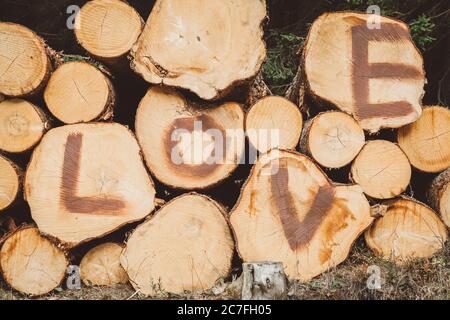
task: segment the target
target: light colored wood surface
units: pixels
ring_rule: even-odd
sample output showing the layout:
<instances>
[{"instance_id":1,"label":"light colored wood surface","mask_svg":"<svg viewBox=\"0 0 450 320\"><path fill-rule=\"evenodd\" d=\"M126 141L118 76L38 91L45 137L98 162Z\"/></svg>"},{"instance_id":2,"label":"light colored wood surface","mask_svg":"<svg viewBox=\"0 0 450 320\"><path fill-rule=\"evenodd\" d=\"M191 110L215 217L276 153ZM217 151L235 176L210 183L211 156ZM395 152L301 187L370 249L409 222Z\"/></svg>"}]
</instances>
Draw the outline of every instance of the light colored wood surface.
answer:
<instances>
[{"instance_id":1,"label":"light colored wood surface","mask_svg":"<svg viewBox=\"0 0 450 320\"><path fill-rule=\"evenodd\" d=\"M171 201L160 209L153 217L137 227L127 240L126 247L121 256L121 262L128 275L134 288L145 295L150 295L160 292L181 293L185 291L206 290L211 288L218 279L226 277L230 271L234 245L233 238L223 211L216 202L205 196L193 193L180 196Z\"/></svg>"},{"instance_id":2,"label":"light colored wood surface","mask_svg":"<svg viewBox=\"0 0 450 320\"><path fill-rule=\"evenodd\" d=\"M19 191L20 181L19 171L17 167L11 161L4 157L0 155L0 210L6 209L8 207L13 203L16 198Z\"/></svg>"},{"instance_id":3,"label":"light colored wood surface","mask_svg":"<svg viewBox=\"0 0 450 320\"><path fill-rule=\"evenodd\" d=\"M345 260L353 243L372 221L369 204L358 185L333 185L316 165L304 155L291 151L273 150L259 158L241 192L240 198L230 214L230 221L235 232L238 251L244 262L265 261L278 261L283 263L288 278L307 281Z\"/></svg>"},{"instance_id":4,"label":"light colored wood surface","mask_svg":"<svg viewBox=\"0 0 450 320\"><path fill-rule=\"evenodd\" d=\"M216 1L202 0L193 2L189 0L159 0L155 3L142 34L130 53L133 57L132 66L137 73L142 75L148 82L158 84L163 83L167 85L185 88L195 93L203 99L210 100L218 97L223 91L228 89L235 83L255 76L259 70L266 54L261 25L266 16L266 7L265 0L230 0Z\"/></svg>"}]
</instances>

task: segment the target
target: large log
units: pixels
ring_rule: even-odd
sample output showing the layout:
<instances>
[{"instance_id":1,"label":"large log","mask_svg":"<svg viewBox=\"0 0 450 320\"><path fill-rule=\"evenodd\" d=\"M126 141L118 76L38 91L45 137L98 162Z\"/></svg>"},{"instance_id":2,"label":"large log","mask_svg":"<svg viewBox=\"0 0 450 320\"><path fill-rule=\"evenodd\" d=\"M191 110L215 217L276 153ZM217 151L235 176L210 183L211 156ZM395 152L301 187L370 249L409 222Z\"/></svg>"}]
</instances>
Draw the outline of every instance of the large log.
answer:
<instances>
[{"instance_id":1,"label":"large log","mask_svg":"<svg viewBox=\"0 0 450 320\"><path fill-rule=\"evenodd\" d=\"M62 126L49 131L34 151L25 176L25 196L30 206L33 219L37 224L41 232L54 236L67 246L73 246L90 239L102 236L130 222L141 220L153 210L155 190L152 182L145 169L140 154L140 149L132 133L124 126L113 123L91 123Z\"/></svg>"},{"instance_id":2,"label":"large log","mask_svg":"<svg viewBox=\"0 0 450 320\"><path fill-rule=\"evenodd\" d=\"M269 150L274 148L287 149L295 149L299 141L303 122L301 113L298 107L288 100L282 97L272 96L268 96L259 100L251 107L246 116L245 125L246 132L250 143L261 153L265 153Z\"/></svg>"},{"instance_id":3,"label":"large log","mask_svg":"<svg viewBox=\"0 0 450 320\"><path fill-rule=\"evenodd\" d=\"M2 246L0 253L0 265L2 274L6 283L16 290L29 295L42 295L51 291L60 285L64 278L68 264L68 260L64 252L50 240L42 236L37 228L27 226L17 229L7 236Z\"/></svg>"},{"instance_id":4,"label":"large log","mask_svg":"<svg viewBox=\"0 0 450 320\"><path fill-rule=\"evenodd\" d=\"M98 69L89 63L82 61L66 62L57 68L50 78L44 93L44 98L48 108L55 117L64 123L71 124L81 122L87 122L95 120L109 120L113 115L113 107L115 100L115 93L111 81Z\"/></svg>"},{"instance_id":5,"label":"large log","mask_svg":"<svg viewBox=\"0 0 450 320\"><path fill-rule=\"evenodd\" d=\"M21 178L22 174L20 169L12 162L8 159L0 155L0 210L3 210L7 208L16 200L21 184Z\"/></svg>"},{"instance_id":6,"label":"large log","mask_svg":"<svg viewBox=\"0 0 450 320\"><path fill-rule=\"evenodd\" d=\"M359 153L365 142L364 132L357 122L350 116L344 112L332 111L327 111L319 114L305 123L302 134L300 146L302 152L310 156L321 165L328 168L340 168L350 163Z\"/></svg>"},{"instance_id":7,"label":"large log","mask_svg":"<svg viewBox=\"0 0 450 320\"><path fill-rule=\"evenodd\" d=\"M416 258L426 258L430 257L437 251L443 247L447 237L447 231L445 226L435 213L429 208L423 204L411 198L402 197L385 203L387 207L383 216L377 219L365 234L366 243L375 253L385 259L392 260L398 264L402 264Z\"/></svg>"},{"instance_id":8,"label":"large log","mask_svg":"<svg viewBox=\"0 0 450 320\"><path fill-rule=\"evenodd\" d=\"M182 293L186 291L205 290L210 289L218 279L226 277L230 271L234 247L233 238L222 208L214 201L207 197L193 193L189 193L176 198L161 208L153 217L137 227L127 240L126 247L121 256L121 262L128 274L134 288L144 294L151 295L160 292Z\"/></svg>"},{"instance_id":9,"label":"large log","mask_svg":"<svg viewBox=\"0 0 450 320\"><path fill-rule=\"evenodd\" d=\"M334 185L319 168L315 163L305 156L293 151L273 150L259 158L243 188L239 200L231 212L231 223L236 235L237 249L244 262L263 261L279 261L283 263L288 278L307 281L345 260L354 241L371 224L370 206L358 185Z\"/></svg>"},{"instance_id":10,"label":"large log","mask_svg":"<svg viewBox=\"0 0 450 320\"><path fill-rule=\"evenodd\" d=\"M168 85L188 89L204 99L210 100L224 95L236 84L256 76L265 57L266 51L263 39L262 23L266 16L266 7L265 0L225 0L221 1L157 0L146 24L145 28L131 52L133 58L132 68L148 82L158 84L162 83Z\"/></svg>"},{"instance_id":11,"label":"large log","mask_svg":"<svg viewBox=\"0 0 450 320\"><path fill-rule=\"evenodd\" d=\"M431 185L430 189L428 193L428 199L431 205L440 215L445 224L450 228L450 168L449 168L437 176L433 181Z\"/></svg>"},{"instance_id":12,"label":"large log","mask_svg":"<svg viewBox=\"0 0 450 320\"><path fill-rule=\"evenodd\" d=\"M244 129L244 112L239 104L230 102L208 108L196 105L171 89L160 87L153 87L147 93L140 103L137 111L135 123L136 134L143 151L147 165L158 180L165 184L175 188L194 189L200 189L209 187L228 177L236 168L243 153L245 145Z\"/></svg>"},{"instance_id":13,"label":"large log","mask_svg":"<svg viewBox=\"0 0 450 320\"><path fill-rule=\"evenodd\" d=\"M395 197L405 191L411 180L411 166L406 156L396 144L385 140L373 140L366 143L352 164L351 171L351 178L355 183L359 184L368 196L379 199L386 199Z\"/></svg>"},{"instance_id":14,"label":"large log","mask_svg":"<svg viewBox=\"0 0 450 320\"><path fill-rule=\"evenodd\" d=\"M370 28L366 25L373 15L350 12L324 13L314 22L309 32L303 51L302 62L307 90L311 96L322 102L327 102L352 115L357 119L363 129L376 132L381 128L397 128L415 121L421 115L421 101L425 79L422 57L412 41L407 25L400 21L385 17L380 17L380 28Z\"/></svg>"},{"instance_id":15,"label":"large log","mask_svg":"<svg viewBox=\"0 0 450 320\"><path fill-rule=\"evenodd\" d=\"M86 286L110 286L118 284L123 284L128 282L128 277L120 262L120 256L124 247L120 244L108 242L99 245L91 249L85 254L80 263L80 273L81 279Z\"/></svg>"},{"instance_id":16,"label":"large log","mask_svg":"<svg viewBox=\"0 0 450 320\"><path fill-rule=\"evenodd\" d=\"M425 172L440 172L450 167L450 111L447 107L433 106L424 108L422 116L416 122L401 128L398 131L398 141L399 145L406 154L414 167Z\"/></svg>"},{"instance_id":17,"label":"large log","mask_svg":"<svg viewBox=\"0 0 450 320\"><path fill-rule=\"evenodd\" d=\"M50 128L50 122L47 117L41 109L32 103L21 99L11 99L0 102L0 150L12 153L21 153L32 149L41 139L45 131Z\"/></svg>"},{"instance_id":18,"label":"large log","mask_svg":"<svg viewBox=\"0 0 450 320\"><path fill-rule=\"evenodd\" d=\"M81 9L77 15L75 22L75 34L78 41L91 55L104 62L110 64L121 64L126 61L126 57L131 48L138 38L144 25L143 20L134 8L128 5L125 1L117 0L93 0L86 3Z\"/></svg>"},{"instance_id":19,"label":"large log","mask_svg":"<svg viewBox=\"0 0 450 320\"><path fill-rule=\"evenodd\" d=\"M29 29L21 25L7 22L0 22L0 94L16 97L34 94L42 88L51 72L51 64L47 54L45 45L42 39Z\"/></svg>"}]
</instances>

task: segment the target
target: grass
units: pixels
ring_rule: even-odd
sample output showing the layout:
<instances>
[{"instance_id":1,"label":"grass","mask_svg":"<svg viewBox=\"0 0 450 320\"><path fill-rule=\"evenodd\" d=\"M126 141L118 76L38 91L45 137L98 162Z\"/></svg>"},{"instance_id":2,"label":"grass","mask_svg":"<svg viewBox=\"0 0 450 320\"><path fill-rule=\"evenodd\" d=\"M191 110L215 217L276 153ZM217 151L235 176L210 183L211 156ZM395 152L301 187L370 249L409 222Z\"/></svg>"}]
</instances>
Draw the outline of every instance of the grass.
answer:
<instances>
[{"instance_id":1,"label":"grass","mask_svg":"<svg viewBox=\"0 0 450 320\"><path fill-rule=\"evenodd\" d=\"M293 281L289 283L288 299L407 299L411 300L420 299L431 299L446 300L450 299L450 242L443 249L430 259L417 260L402 266L397 266L390 262L382 260L374 256L361 240L354 247L347 260L341 264L306 283ZM157 296L149 298L143 297L129 285L120 285L112 287L84 287L79 290L57 290L47 295L35 299L53 300L66 299L89 300L162 299L240 299L240 280L235 274L232 281L223 283L205 292L188 292L179 295L175 295L160 291ZM367 282L370 275L368 271L369 266L378 266L380 270L381 282L381 289L368 289ZM0 289L0 299L27 299L29 298L9 289L3 284Z\"/></svg>"}]
</instances>

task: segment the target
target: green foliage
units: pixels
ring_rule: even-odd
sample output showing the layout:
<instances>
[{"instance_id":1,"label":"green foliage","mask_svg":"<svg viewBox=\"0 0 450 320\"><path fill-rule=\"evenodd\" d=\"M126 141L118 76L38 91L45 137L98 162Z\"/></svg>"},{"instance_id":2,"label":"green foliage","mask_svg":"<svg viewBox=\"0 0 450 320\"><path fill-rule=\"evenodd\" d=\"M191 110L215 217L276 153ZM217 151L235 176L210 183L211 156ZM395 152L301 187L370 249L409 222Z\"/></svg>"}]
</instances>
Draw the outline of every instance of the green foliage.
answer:
<instances>
[{"instance_id":1,"label":"green foliage","mask_svg":"<svg viewBox=\"0 0 450 320\"><path fill-rule=\"evenodd\" d=\"M283 94L293 79L297 70L299 58L297 56L297 52L304 41L304 38L291 33L285 32L275 29L269 31L269 35L267 39L268 45L267 59L263 65L262 70L264 79L275 94Z\"/></svg>"},{"instance_id":2,"label":"green foliage","mask_svg":"<svg viewBox=\"0 0 450 320\"><path fill-rule=\"evenodd\" d=\"M421 50L425 51L428 46L436 39L433 37L431 35L435 27L435 24L431 22L431 18L424 14L422 14L412 21L409 24L411 30L411 34L414 41Z\"/></svg>"}]
</instances>

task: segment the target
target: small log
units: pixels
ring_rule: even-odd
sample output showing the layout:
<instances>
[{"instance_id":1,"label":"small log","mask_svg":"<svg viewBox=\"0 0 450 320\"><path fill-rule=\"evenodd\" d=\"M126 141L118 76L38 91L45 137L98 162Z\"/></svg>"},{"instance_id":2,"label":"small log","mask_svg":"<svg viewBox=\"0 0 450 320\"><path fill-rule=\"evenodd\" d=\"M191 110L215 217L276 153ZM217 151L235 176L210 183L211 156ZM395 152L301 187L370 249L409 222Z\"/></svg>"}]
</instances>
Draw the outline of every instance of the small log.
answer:
<instances>
[{"instance_id":1,"label":"small log","mask_svg":"<svg viewBox=\"0 0 450 320\"><path fill-rule=\"evenodd\" d=\"M256 263L243 263L243 275L242 298L244 300L284 300L287 296L287 283L283 268L283 264L279 262L258 262Z\"/></svg>"},{"instance_id":2,"label":"small log","mask_svg":"<svg viewBox=\"0 0 450 320\"><path fill-rule=\"evenodd\" d=\"M187 89L193 92L203 99L208 100L215 99L225 95L234 87L240 83L256 76L266 56L266 51L263 36L262 24L266 17L266 7L265 0L232 0L210 1L172 0L157 0L139 39L131 51L132 61L131 67L148 82L156 84L163 84Z\"/></svg>"},{"instance_id":3,"label":"small log","mask_svg":"<svg viewBox=\"0 0 450 320\"><path fill-rule=\"evenodd\" d=\"M12 162L6 158L0 155L0 210L3 210L9 207L16 199L20 189L21 183L21 178L22 174L20 169Z\"/></svg>"},{"instance_id":4,"label":"small log","mask_svg":"<svg viewBox=\"0 0 450 320\"><path fill-rule=\"evenodd\" d=\"M45 114L40 108L28 101L20 99L11 99L0 102L0 150L12 153L20 153L25 152L33 148L41 139L43 135L50 127L50 122Z\"/></svg>"},{"instance_id":5,"label":"small log","mask_svg":"<svg viewBox=\"0 0 450 320\"><path fill-rule=\"evenodd\" d=\"M398 129L398 141L399 145L408 157L412 165L419 170L425 172L440 172L450 167L450 111L447 107L433 106L424 108L422 116L414 123Z\"/></svg>"},{"instance_id":6,"label":"small log","mask_svg":"<svg viewBox=\"0 0 450 320\"><path fill-rule=\"evenodd\" d=\"M234 246L233 238L222 208L214 201L207 197L193 193L189 193L176 198L165 205L150 219L137 227L129 237L121 257L121 262L129 277L132 284L135 289L146 295L151 295L160 291L174 293L181 293L185 291L206 290L212 288L218 279L226 277L230 272Z\"/></svg>"},{"instance_id":7,"label":"small log","mask_svg":"<svg viewBox=\"0 0 450 320\"><path fill-rule=\"evenodd\" d=\"M230 215L231 224L235 232L238 252L244 262L261 261L279 261L283 263L286 275L291 279L307 281L345 260L354 241L373 220L370 214L370 205L358 185L334 185L313 161L302 154L293 151L273 150L260 157L254 166L237 202Z\"/></svg>"},{"instance_id":8,"label":"small log","mask_svg":"<svg viewBox=\"0 0 450 320\"><path fill-rule=\"evenodd\" d=\"M75 34L77 39L81 46L93 56L99 60L111 65L120 65L127 61L127 55L143 30L144 23L138 12L124 1L118 0L93 0L86 3L78 13L75 22Z\"/></svg>"},{"instance_id":9,"label":"small log","mask_svg":"<svg viewBox=\"0 0 450 320\"><path fill-rule=\"evenodd\" d=\"M137 112L135 122L136 134L143 151L147 166L159 181L174 188L193 189L203 189L216 184L229 176L236 168L244 152L245 143L244 126L244 111L239 104L230 102L219 105L214 105L209 108L199 106L172 90L162 87L153 87L147 93L140 103Z\"/></svg>"},{"instance_id":10,"label":"small log","mask_svg":"<svg viewBox=\"0 0 450 320\"><path fill-rule=\"evenodd\" d=\"M123 247L121 244L113 243L104 243L93 248L86 253L80 263L80 273L81 279L86 286L110 286L118 284L124 284L128 282L128 277L120 262L120 257Z\"/></svg>"},{"instance_id":11,"label":"small log","mask_svg":"<svg viewBox=\"0 0 450 320\"><path fill-rule=\"evenodd\" d=\"M436 177L433 181L429 190L428 195L428 199L431 205L440 215L445 224L450 228L450 168L449 168Z\"/></svg>"},{"instance_id":12,"label":"small log","mask_svg":"<svg viewBox=\"0 0 450 320\"><path fill-rule=\"evenodd\" d=\"M56 245L51 241L40 234L38 228L28 226L19 228L6 237L0 252L0 264L3 277L6 283L14 289L25 294L36 296L45 294L51 291L60 285L64 278L68 262L65 253Z\"/></svg>"},{"instance_id":13,"label":"small log","mask_svg":"<svg viewBox=\"0 0 450 320\"><path fill-rule=\"evenodd\" d=\"M406 156L396 144L385 140L373 140L366 143L352 164L351 169L351 179L362 187L364 193L371 197L378 199L386 199L395 197L405 191L411 180L411 166Z\"/></svg>"},{"instance_id":14,"label":"small log","mask_svg":"<svg viewBox=\"0 0 450 320\"><path fill-rule=\"evenodd\" d=\"M421 101L425 79L422 57L411 38L408 26L400 21L380 16L380 28L369 28L367 24L372 15L353 12L324 13L313 23L306 40L302 58L306 87L309 94L321 102L327 102L348 113L352 114L360 124L362 128L371 132L376 132L381 128L397 128L415 121L421 115Z\"/></svg>"},{"instance_id":15,"label":"small log","mask_svg":"<svg viewBox=\"0 0 450 320\"><path fill-rule=\"evenodd\" d=\"M113 114L113 107L115 100L115 94L112 84L105 74L89 63L82 61L66 62L58 67L51 77L44 93L44 98L48 108L55 117L64 123L70 124L98 120L107 120L112 118Z\"/></svg>"},{"instance_id":16,"label":"small log","mask_svg":"<svg viewBox=\"0 0 450 320\"><path fill-rule=\"evenodd\" d=\"M42 89L50 74L51 68L51 63L47 55L46 48L44 41L31 30L21 25L7 22L0 22L0 93L7 96L16 97L35 94Z\"/></svg>"},{"instance_id":17,"label":"small log","mask_svg":"<svg viewBox=\"0 0 450 320\"><path fill-rule=\"evenodd\" d=\"M264 153L273 148L288 149L295 149L299 141L303 122L301 113L297 106L288 100L282 97L272 96L268 96L259 100L251 107L246 116L245 125L246 131L249 141L259 152Z\"/></svg>"},{"instance_id":18,"label":"small log","mask_svg":"<svg viewBox=\"0 0 450 320\"><path fill-rule=\"evenodd\" d=\"M365 233L365 240L370 249L377 255L388 260L392 260L398 264L402 264L417 258L426 258L431 257L434 253L442 248L447 238L447 231L445 226L435 213L429 208L423 204L412 198L403 197L386 203L387 209L384 215L376 220L370 228Z\"/></svg>"},{"instance_id":19,"label":"small log","mask_svg":"<svg viewBox=\"0 0 450 320\"><path fill-rule=\"evenodd\" d=\"M153 210L155 190L153 184L144 167L137 142L131 132L124 126L114 123L91 123L71 125L56 128L48 132L33 153L25 177L25 197L30 206L32 218L37 224L41 232L53 236L69 247L109 233L128 223L141 220Z\"/></svg>"},{"instance_id":20,"label":"small log","mask_svg":"<svg viewBox=\"0 0 450 320\"><path fill-rule=\"evenodd\" d=\"M341 168L353 161L362 148L365 142L365 138L363 130L359 125L352 117L345 113L336 111L330 111L319 114L306 122L302 134L300 148L302 152L310 156L321 165L328 168Z\"/></svg>"}]
</instances>

